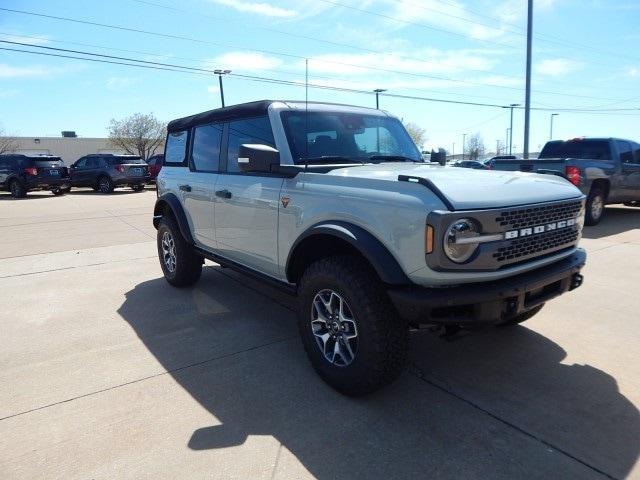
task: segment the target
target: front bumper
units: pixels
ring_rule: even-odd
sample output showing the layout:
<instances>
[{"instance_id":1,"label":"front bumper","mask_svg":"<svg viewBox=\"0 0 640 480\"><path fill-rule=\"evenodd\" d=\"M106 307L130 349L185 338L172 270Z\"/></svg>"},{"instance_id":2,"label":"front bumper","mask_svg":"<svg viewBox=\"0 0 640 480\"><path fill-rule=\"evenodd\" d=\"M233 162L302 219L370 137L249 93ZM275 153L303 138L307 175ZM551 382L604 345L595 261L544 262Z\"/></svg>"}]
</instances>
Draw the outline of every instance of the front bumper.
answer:
<instances>
[{"instance_id":1,"label":"front bumper","mask_svg":"<svg viewBox=\"0 0 640 480\"><path fill-rule=\"evenodd\" d=\"M494 323L532 309L543 303L580 286L583 278L579 273L586 261L586 252L582 249L578 249L571 255L550 265L528 272L496 281L468 284L450 287L432 288L415 286L405 287L389 287L388 293L400 316L411 324L445 324Z\"/></svg>"}]
</instances>

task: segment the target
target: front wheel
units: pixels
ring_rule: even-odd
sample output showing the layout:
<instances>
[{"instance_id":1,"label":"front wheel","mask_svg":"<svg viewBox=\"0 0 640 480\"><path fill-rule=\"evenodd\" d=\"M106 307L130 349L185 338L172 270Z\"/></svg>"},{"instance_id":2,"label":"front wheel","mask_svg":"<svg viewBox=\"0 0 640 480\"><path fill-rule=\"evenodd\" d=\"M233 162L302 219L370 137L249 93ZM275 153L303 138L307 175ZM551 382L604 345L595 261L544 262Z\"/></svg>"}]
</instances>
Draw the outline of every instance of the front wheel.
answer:
<instances>
[{"instance_id":1,"label":"front wheel","mask_svg":"<svg viewBox=\"0 0 640 480\"><path fill-rule=\"evenodd\" d=\"M144 184L137 184L135 185L131 185L131 189L135 192L139 192L143 190L144 190L145 186Z\"/></svg>"},{"instance_id":2,"label":"front wheel","mask_svg":"<svg viewBox=\"0 0 640 480\"><path fill-rule=\"evenodd\" d=\"M364 260L349 256L340 256L319 260L308 267L299 284L299 301L298 324L303 344L313 367L322 379L335 389L346 395L357 396L373 392L393 381L400 373L405 362L408 346L408 326L401 320L376 274Z\"/></svg>"},{"instance_id":3,"label":"front wheel","mask_svg":"<svg viewBox=\"0 0 640 480\"><path fill-rule=\"evenodd\" d=\"M62 188L55 188L51 190L52 194L56 196L60 196L67 192L66 191L66 190Z\"/></svg>"},{"instance_id":4,"label":"front wheel","mask_svg":"<svg viewBox=\"0 0 640 480\"><path fill-rule=\"evenodd\" d=\"M178 227L173 219L168 217L163 217L160 222L157 232L157 247L160 264L166 280L172 285L179 287L183 287L192 285L200 278L202 269L203 257L194 253L191 247L183 238Z\"/></svg>"},{"instance_id":5,"label":"front wheel","mask_svg":"<svg viewBox=\"0 0 640 480\"><path fill-rule=\"evenodd\" d=\"M590 192L586 202L585 223L586 225L591 226L597 225L601 220L604 215L606 198L604 191L601 188L595 187Z\"/></svg>"}]
</instances>

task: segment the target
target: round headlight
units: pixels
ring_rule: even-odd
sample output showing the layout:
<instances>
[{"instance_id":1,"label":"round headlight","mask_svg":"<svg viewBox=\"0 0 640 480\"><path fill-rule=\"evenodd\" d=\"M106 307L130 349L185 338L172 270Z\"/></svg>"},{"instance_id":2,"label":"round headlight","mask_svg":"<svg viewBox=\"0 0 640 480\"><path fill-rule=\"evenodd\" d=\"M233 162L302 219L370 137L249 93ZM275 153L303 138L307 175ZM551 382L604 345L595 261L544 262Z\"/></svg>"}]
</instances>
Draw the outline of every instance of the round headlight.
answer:
<instances>
[{"instance_id":1,"label":"round headlight","mask_svg":"<svg viewBox=\"0 0 640 480\"><path fill-rule=\"evenodd\" d=\"M444 251L448 258L454 262L459 263L463 263L471 257L478 247L479 243L473 241L473 238L480 236L478 225L473 220L467 219L460 219L452 223L446 231L444 238Z\"/></svg>"}]
</instances>

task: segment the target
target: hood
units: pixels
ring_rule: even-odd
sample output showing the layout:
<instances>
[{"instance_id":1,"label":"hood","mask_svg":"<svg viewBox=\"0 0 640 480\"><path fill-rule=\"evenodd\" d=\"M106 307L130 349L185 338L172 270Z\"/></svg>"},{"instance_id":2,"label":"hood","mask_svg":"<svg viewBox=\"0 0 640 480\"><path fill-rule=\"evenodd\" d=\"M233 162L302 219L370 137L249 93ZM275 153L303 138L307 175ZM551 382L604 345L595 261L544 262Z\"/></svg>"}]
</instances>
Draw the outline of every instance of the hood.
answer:
<instances>
[{"instance_id":1,"label":"hood","mask_svg":"<svg viewBox=\"0 0 640 480\"><path fill-rule=\"evenodd\" d=\"M398 181L398 175L407 175L426 179L434 184L457 210L496 208L554 201L579 197L583 194L573 185L561 177L519 172L508 172L472 169L408 163L388 163L384 164L357 166L337 169L327 173L333 175L392 181Z\"/></svg>"}]
</instances>

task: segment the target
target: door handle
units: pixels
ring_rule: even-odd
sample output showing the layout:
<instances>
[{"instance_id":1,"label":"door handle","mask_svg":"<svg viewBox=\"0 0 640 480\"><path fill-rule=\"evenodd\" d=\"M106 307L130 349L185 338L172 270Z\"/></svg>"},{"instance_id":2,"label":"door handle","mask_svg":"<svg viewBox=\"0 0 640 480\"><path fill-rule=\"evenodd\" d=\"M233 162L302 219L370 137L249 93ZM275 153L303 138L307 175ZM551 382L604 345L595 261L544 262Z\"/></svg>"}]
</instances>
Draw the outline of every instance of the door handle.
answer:
<instances>
[{"instance_id":1,"label":"door handle","mask_svg":"<svg viewBox=\"0 0 640 480\"><path fill-rule=\"evenodd\" d=\"M179 185L179 189L182 191L189 192L191 192L192 189L190 185L186 185L186 184L184 185Z\"/></svg>"},{"instance_id":2,"label":"door handle","mask_svg":"<svg viewBox=\"0 0 640 480\"><path fill-rule=\"evenodd\" d=\"M216 191L215 194L216 196L222 198L229 199L232 197L232 193L230 191L226 190L218 190L220 191Z\"/></svg>"}]
</instances>

